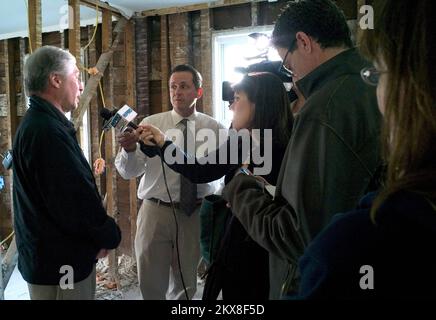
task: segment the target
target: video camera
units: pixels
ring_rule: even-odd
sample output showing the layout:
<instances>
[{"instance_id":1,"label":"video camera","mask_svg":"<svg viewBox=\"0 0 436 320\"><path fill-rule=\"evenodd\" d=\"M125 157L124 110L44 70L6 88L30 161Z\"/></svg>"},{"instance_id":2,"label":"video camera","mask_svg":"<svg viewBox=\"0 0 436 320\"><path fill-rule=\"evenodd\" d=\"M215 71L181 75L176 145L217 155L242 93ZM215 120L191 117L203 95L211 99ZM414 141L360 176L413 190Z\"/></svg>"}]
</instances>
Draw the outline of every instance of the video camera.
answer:
<instances>
[{"instance_id":1,"label":"video camera","mask_svg":"<svg viewBox=\"0 0 436 320\"><path fill-rule=\"evenodd\" d=\"M250 73L257 72L269 72L274 74L280 78L283 83L291 83L293 78L278 71L282 61L272 61L266 60L250 65L246 68L241 67L235 68L236 71L241 73L245 75ZM222 86L222 100L228 102L232 104L234 100L234 91L232 88L232 83L228 81L223 81ZM297 96L292 87L288 92L290 102L296 101Z\"/></svg>"}]
</instances>

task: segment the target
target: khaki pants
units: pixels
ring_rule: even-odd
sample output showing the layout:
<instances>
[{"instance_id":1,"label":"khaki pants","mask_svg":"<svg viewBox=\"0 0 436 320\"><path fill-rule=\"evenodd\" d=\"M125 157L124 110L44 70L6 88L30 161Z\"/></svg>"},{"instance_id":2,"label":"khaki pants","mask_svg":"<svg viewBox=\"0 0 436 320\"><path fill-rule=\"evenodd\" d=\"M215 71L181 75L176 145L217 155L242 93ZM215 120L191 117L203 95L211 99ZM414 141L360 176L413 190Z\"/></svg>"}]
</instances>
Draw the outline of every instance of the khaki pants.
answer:
<instances>
[{"instance_id":1,"label":"khaki pants","mask_svg":"<svg viewBox=\"0 0 436 320\"><path fill-rule=\"evenodd\" d=\"M156 203L148 200L144 200L138 214L135 242L135 250L137 262L139 284L143 299L148 300L181 300L186 299L181 279L175 242L176 238L176 225L171 207ZM176 209L176 214L178 225L178 233L179 255L183 278L190 300L196 292L197 280L197 266L200 258L199 237L199 206L190 217Z\"/></svg>"},{"instance_id":2,"label":"khaki pants","mask_svg":"<svg viewBox=\"0 0 436 320\"><path fill-rule=\"evenodd\" d=\"M74 284L74 289L61 289L60 286L50 285L36 285L28 283L28 287L31 300L95 300L96 276L95 265L94 268L90 275L85 279L81 281Z\"/></svg>"}]
</instances>

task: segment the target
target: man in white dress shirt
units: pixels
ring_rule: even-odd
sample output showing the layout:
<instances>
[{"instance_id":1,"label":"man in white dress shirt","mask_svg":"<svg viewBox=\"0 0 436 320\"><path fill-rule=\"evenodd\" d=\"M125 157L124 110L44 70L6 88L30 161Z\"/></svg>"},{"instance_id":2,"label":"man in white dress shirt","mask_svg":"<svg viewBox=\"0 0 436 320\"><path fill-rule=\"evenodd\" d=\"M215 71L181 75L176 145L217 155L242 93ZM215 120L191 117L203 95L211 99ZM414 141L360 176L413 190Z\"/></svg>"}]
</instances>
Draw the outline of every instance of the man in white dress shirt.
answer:
<instances>
[{"instance_id":1,"label":"man in white dress shirt","mask_svg":"<svg viewBox=\"0 0 436 320\"><path fill-rule=\"evenodd\" d=\"M120 175L125 179L131 179L142 175L138 189L138 197L143 200L137 219L137 229L135 241L135 250L137 262L139 283L143 299L149 300L178 299L186 299L179 267L178 258L180 259L182 275L189 299L193 297L196 291L197 275L197 265L200 259L199 238L200 226L198 213L202 198L216 191L217 183L213 183L193 185L196 190L196 200L192 212L185 213L180 207L181 189L186 189L185 185L180 186L184 179L164 164L168 186L172 199L176 206L176 213L178 228L178 241L179 257L177 253L176 242L176 224L165 185L161 164L160 156L148 157L139 149L137 135L130 133L124 133L119 136L118 140L122 148L116 157L115 165ZM191 129L194 124L196 131L205 128L212 129L219 138L218 130L225 128L212 117L196 111L196 102L202 95L202 78L199 72L190 65L178 65L172 70L169 81L170 91L170 98L173 110L153 115L144 119L141 124L151 124L159 128L164 132L170 129L179 129L183 132L187 120ZM177 140L174 143L183 148L183 141Z\"/></svg>"}]
</instances>

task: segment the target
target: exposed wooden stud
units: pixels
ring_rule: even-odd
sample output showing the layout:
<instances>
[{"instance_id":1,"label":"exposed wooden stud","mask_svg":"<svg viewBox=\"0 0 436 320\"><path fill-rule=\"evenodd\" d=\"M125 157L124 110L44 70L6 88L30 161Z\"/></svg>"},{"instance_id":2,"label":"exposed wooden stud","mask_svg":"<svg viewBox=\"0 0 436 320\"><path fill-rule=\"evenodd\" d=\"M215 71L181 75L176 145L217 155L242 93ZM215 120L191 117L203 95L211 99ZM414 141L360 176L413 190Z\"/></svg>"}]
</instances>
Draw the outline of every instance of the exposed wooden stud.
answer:
<instances>
[{"instance_id":1,"label":"exposed wooden stud","mask_svg":"<svg viewBox=\"0 0 436 320\"><path fill-rule=\"evenodd\" d=\"M194 11L198 11L206 9L228 6L264 1L265 0L222 0L218 1L209 3L204 3L192 5L176 7L167 8L161 9L141 11L141 16L156 16L180 13Z\"/></svg>"},{"instance_id":2,"label":"exposed wooden stud","mask_svg":"<svg viewBox=\"0 0 436 320\"><path fill-rule=\"evenodd\" d=\"M116 171L114 169L114 162L116 151L115 135L114 130L110 130L105 133L105 152L106 168L105 172L106 178L106 188L107 210L108 214L117 220L117 214L118 210L116 201L117 197ZM112 16L111 11L104 9L103 11L102 24L102 52L106 53L111 50L110 44L112 43ZM104 100L107 107L112 108L113 104L113 94L112 63L110 60L104 72L103 84ZM120 284L117 269L117 249L110 251L108 256L109 264L109 274L116 283L118 288L120 288Z\"/></svg>"},{"instance_id":3,"label":"exposed wooden stud","mask_svg":"<svg viewBox=\"0 0 436 320\"><path fill-rule=\"evenodd\" d=\"M13 271L14 270L18 260L18 255L16 243L15 238L15 236L14 236L4 256L3 261L0 261L0 273L3 273L0 275L0 279L2 282L2 284L0 284L0 288L5 289L9 281Z\"/></svg>"},{"instance_id":4,"label":"exposed wooden stud","mask_svg":"<svg viewBox=\"0 0 436 320\"><path fill-rule=\"evenodd\" d=\"M127 103L131 106L135 106L135 73L134 66L135 68L134 53L134 29L133 22L129 21L126 26L124 39L125 43L125 50L126 72L127 78L126 89Z\"/></svg>"},{"instance_id":5,"label":"exposed wooden stud","mask_svg":"<svg viewBox=\"0 0 436 320\"><path fill-rule=\"evenodd\" d=\"M91 130L91 154L92 164L99 156L100 151L99 148L99 144L103 121L100 115L100 111L101 101L98 93L93 96L90 102L89 106ZM86 54L88 54L89 63L88 67L96 65L99 53L98 52L100 47L96 47L98 43L100 46L101 40L98 30L97 31L96 37L92 43L88 46ZM104 194L105 190L105 184L104 180L101 175L97 175L95 178L97 186L99 190L100 194ZM91 39L92 35L93 35L95 26L87 26L88 39Z\"/></svg>"},{"instance_id":6,"label":"exposed wooden stud","mask_svg":"<svg viewBox=\"0 0 436 320\"><path fill-rule=\"evenodd\" d=\"M81 57L80 51L81 43L80 15L80 0L68 0L69 8L73 10L72 15L70 12L68 17L73 19L73 21L69 21L69 25L68 34L69 34L68 39L69 45L68 43L69 52L76 58L78 65L80 65Z\"/></svg>"},{"instance_id":7,"label":"exposed wooden stud","mask_svg":"<svg viewBox=\"0 0 436 320\"><path fill-rule=\"evenodd\" d=\"M110 215L114 215L113 187L112 170L112 158L113 154L112 149L112 131L107 131L105 135L105 154L107 166L106 167L106 180L107 186L106 190L107 196L107 208ZM109 44L112 43L112 25L111 20L112 16L110 11L106 10L103 10L102 27L102 52L105 53L110 50ZM106 69L99 72L104 72L103 85L104 99L106 107L112 108L113 102L112 96L113 88L112 76L110 71L111 69L111 62L109 61Z\"/></svg>"},{"instance_id":8,"label":"exposed wooden stud","mask_svg":"<svg viewBox=\"0 0 436 320\"><path fill-rule=\"evenodd\" d=\"M23 69L24 71L25 58L28 50L26 50L27 46L27 42L25 38L20 38L19 41L19 49L20 61L20 81L21 89L19 90L21 93L21 97L17 104L18 105L23 109L17 109L17 116L19 117L23 116L25 112L27 109L28 102L28 98L26 94L25 93L24 74Z\"/></svg>"},{"instance_id":9,"label":"exposed wooden stud","mask_svg":"<svg viewBox=\"0 0 436 320\"><path fill-rule=\"evenodd\" d=\"M251 24L252 26L256 26L258 25L258 21L259 5L257 2L252 2L251 5L251 18L252 22Z\"/></svg>"},{"instance_id":10,"label":"exposed wooden stud","mask_svg":"<svg viewBox=\"0 0 436 320\"><path fill-rule=\"evenodd\" d=\"M68 49L71 54L76 58L76 64L80 70L82 66L81 57L80 47L81 49L81 40L80 17L80 0L68 0L68 16L69 20L68 26L69 24L68 33ZM76 136L78 141L79 141L81 145L81 130L77 130ZM77 117L77 109L73 113L73 118ZM72 12L69 11L72 10Z\"/></svg>"},{"instance_id":11,"label":"exposed wooden stud","mask_svg":"<svg viewBox=\"0 0 436 320\"><path fill-rule=\"evenodd\" d=\"M103 10L102 23L102 52L105 53L109 52L111 49L111 44L113 39L112 32L112 13L108 10ZM103 84L105 104L108 108L112 108L113 104L113 93L112 68L112 59L108 64L104 71L99 70L100 72L104 72ZM121 31L120 35L123 33ZM127 25L127 22L124 24Z\"/></svg>"},{"instance_id":12,"label":"exposed wooden stud","mask_svg":"<svg viewBox=\"0 0 436 320\"><path fill-rule=\"evenodd\" d=\"M61 40L60 43L60 48L65 49L67 49L66 44L65 46L66 40L67 39L69 38L66 35L66 34L68 31L67 29L61 32L60 33Z\"/></svg>"},{"instance_id":13,"label":"exposed wooden stud","mask_svg":"<svg viewBox=\"0 0 436 320\"><path fill-rule=\"evenodd\" d=\"M213 83L212 74L212 63L211 59L212 55L211 33L210 24L210 9L201 10L200 18L201 20L200 24L201 26L200 32L201 54L201 71L203 78L203 90L205 93L202 98L203 102L203 112L209 115L213 116L212 99L212 88L213 90L212 81Z\"/></svg>"},{"instance_id":14,"label":"exposed wooden stud","mask_svg":"<svg viewBox=\"0 0 436 320\"><path fill-rule=\"evenodd\" d=\"M5 66L5 74L6 100L8 109L6 122L7 130L7 148L12 149L13 140L18 124L17 95L17 91L21 86L21 82L17 81L16 70L19 66L16 62L15 55L20 51L18 38L11 39L3 40L3 51ZM15 267L17 259L15 242L15 238L14 236L6 254L0 262L0 300L4 298L3 294L9 280L12 272ZM12 186L12 171L9 170L4 173L5 181L7 185L7 191L9 194L10 204L12 203L12 198L11 194ZM13 219L13 207L10 205L10 211Z\"/></svg>"},{"instance_id":15,"label":"exposed wooden stud","mask_svg":"<svg viewBox=\"0 0 436 320\"><path fill-rule=\"evenodd\" d=\"M169 74L172 67L171 64L170 53L169 34L168 30L169 26L168 20L168 16L161 16L161 85L162 107L162 112L170 110L169 96L168 83Z\"/></svg>"},{"instance_id":16,"label":"exposed wooden stud","mask_svg":"<svg viewBox=\"0 0 436 320\"><path fill-rule=\"evenodd\" d=\"M32 51L33 51L42 46L42 27L41 4L41 0L28 0L28 13L29 35L29 39L31 46Z\"/></svg>"},{"instance_id":17,"label":"exposed wooden stud","mask_svg":"<svg viewBox=\"0 0 436 320\"><path fill-rule=\"evenodd\" d=\"M125 59L126 63L125 67L126 77L126 103L137 111L138 107L134 107L135 105L135 78L134 41L135 37L134 30L134 26L131 20L126 26L126 30L124 39L125 43ZM134 258L135 254L134 247L134 243L136 232L136 222L138 209L137 202L137 183L136 179L130 179L129 184L129 197L130 237L130 243L131 253Z\"/></svg>"},{"instance_id":18,"label":"exposed wooden stud","mask_svg":"<svg viewBox=\"0 0 436 320\"><path fill-rule=\"evenodd\" d=\"M76 129L80 126L82 121L83 115L87 109L91 100L96 93L98 88L98 84L104 73L108 65L112 58L114 50L118 45L120 38L126 24L127 20L122 17L118 22L113 31L116 35L115 39L112 43L112 46L101 54L95 67L100 71L96 75L92 75L87 82L80 100L77 115L73 121ZM104 40L101 41L104 43ZM107 106L111 107L110 105Z\"/></svg>"},{"instance_id":19,"label":"exposed wooden stud","mask_svg":"<svg viewBox=\"0 0 436 320\"><path fill-rule=\"evenodd\" d=\"M5 40L5 54L6 62L5 66L6 72L6 91L8 107L8 120L9 124L8 129L8 135L10 139L8 144L11 149L12 147L12 142L18 125L17 110L17 105L16 94L17 92L15 72L15 53L18 49L17 42L17 38Z\"/></svg>"}]
</instances>

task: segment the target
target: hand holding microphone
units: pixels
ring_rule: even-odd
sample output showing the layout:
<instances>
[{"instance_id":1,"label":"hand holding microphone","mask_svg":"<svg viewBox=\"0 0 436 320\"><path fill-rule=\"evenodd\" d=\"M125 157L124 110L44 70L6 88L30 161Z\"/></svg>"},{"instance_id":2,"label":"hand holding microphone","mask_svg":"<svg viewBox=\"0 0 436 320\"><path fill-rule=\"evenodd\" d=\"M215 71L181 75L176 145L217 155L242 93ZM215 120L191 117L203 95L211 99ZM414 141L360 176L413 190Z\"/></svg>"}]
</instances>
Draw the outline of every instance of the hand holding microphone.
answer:
<instances>
[{"instance_id":1,"label":"hand holding microphone","mask_svg":"<svg viewBox=\"0 0 436 320\"><path fill-rule=\"evenodd\" d=\"M141 131L137 130L139 133L139 139L145 144L149 146L156 146L163 147L165 140L165 136L161 130L154 126L149 124L144 125L138 127L141 129Z\"/></svg>"},{"instance_id":2,"label":"hand holding microphone","mask_svg":"<svg viewBox=\"0 0 436 320\"><path fill-rule=\"evenodd\" d=\"M118 141L123 148L127 152L132 152L136 151L137 145L135 144L139 143L140 148L143 153L149 157L153 157L157 155L159 149L151 147L151 145L146 145L139 139L140 133L141 135L143 129L138 128L138 126L131 121L137 116L136 112L126 105L119 110L115 110L111 111L107 109L103 108L100 114L106 121L104 128L113 128L119 133L118 137Z\"/></svg>"},{"instance_id":3,"label":"hand holding microphone","mask_svg":"<svg viewBox=\"0 0 436 320\"><path fill-rule=\"evenodd\" d=\"M118 137L118 142L123 149L127 152L133 152L135 151L137 147L137 143L139 140L139 134L137 130L134 130L130 128L129 128L124 131L124 132L119 134Z\"/></svg>"}]
</instances>

